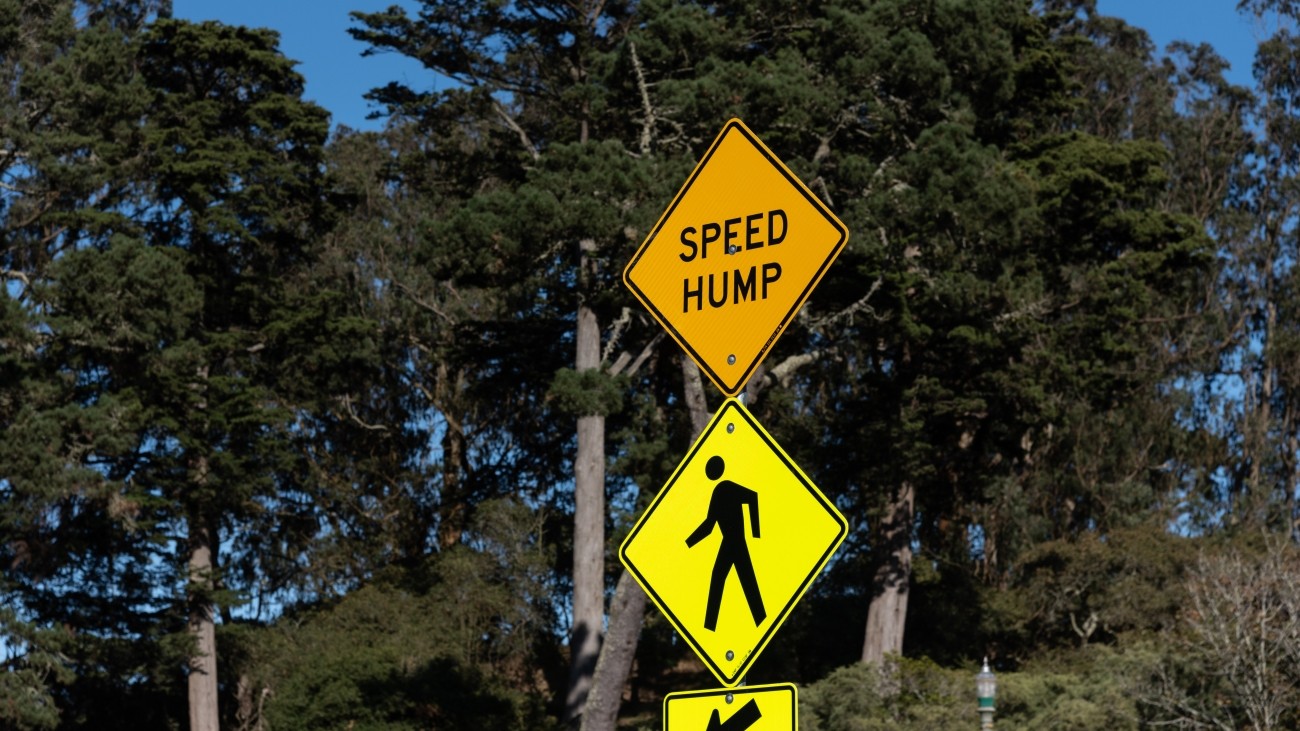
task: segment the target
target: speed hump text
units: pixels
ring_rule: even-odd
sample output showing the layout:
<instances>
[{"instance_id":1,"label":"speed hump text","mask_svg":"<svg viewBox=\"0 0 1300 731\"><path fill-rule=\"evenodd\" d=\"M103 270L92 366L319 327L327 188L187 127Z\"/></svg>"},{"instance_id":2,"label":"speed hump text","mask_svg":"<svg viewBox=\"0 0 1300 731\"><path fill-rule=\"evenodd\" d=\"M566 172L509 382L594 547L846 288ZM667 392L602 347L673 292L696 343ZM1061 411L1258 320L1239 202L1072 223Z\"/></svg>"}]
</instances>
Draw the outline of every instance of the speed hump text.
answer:
<instances>
[{"instance_id":1,"label":"speed hump text","mask_svg":"<svg viewBox=\"0 0 1300 731\"><path fill-rule=\"evenodd\" d=\"M721 390L731 397L738 393L787 326L847 241L848 233L842 222L738 119L732 119L725 126L623 272L626 285Z\"/></svg>"}]
</instances>

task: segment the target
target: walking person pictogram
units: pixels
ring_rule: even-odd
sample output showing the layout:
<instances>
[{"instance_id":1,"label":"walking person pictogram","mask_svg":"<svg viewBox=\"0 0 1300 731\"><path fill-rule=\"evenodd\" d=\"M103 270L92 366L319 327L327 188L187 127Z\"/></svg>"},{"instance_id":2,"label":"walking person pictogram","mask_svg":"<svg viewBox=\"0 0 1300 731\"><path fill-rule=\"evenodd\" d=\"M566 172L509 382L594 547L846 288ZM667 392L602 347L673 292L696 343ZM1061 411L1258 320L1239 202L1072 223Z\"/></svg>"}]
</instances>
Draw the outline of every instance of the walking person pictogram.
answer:
<instances>
[{"instance_id":1,"label":"walking person pictogram","mask_svg":"<svg viewBox=\"0 0 1300 731\"><path fill-rule=\"evenodd\" d=\"M704 627L715 632L726 579L731 570L735 569L755 624L759 626L766 616L748 547L744 523L744 507L748 505L752 535L757 540L760 536L757 492L729 480L720 480L713 489L706 517L700 525L686 540L687 548L693 547L712 533L715 525L721 533L721 540L711 576ZM719 456L712 456L705 465L705 474L711 480L719 480L725 470L725 461Z\"/></svg>"}]
</instances>

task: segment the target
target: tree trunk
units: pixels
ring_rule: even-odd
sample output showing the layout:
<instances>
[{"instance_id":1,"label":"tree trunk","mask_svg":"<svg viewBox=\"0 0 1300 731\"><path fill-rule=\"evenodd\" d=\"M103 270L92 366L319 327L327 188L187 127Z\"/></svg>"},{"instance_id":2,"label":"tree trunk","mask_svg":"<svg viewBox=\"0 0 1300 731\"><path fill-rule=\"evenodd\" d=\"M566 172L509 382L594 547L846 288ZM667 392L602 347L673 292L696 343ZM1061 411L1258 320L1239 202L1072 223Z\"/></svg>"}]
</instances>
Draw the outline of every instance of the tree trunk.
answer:
<instances>
[{"instance_id":1,"label":"tree trunk","mask_svg":"<svg viewBox=\"0 0 1300 731\"><path fill-rule=\"evenodd\" d=\"M643 622L647 596L628 571L624 570L619 578L611 605L609 624L594 671L593 680L581 718L580 731L615 731L624 689L631 670Z\"/></svg>"},{"instance_id":2,"label":"tree trunk","mask_svg":"<svg viewBox=\"0 0 1300 731\"><path fill-rule=\"evenodd\" d=\"M188 513L188 631L193 642L193 652L188 660L188 703L191 731L219 731L218 691L214 612L212 594L215 588L214 575L217 547L216 532L202 507L191 504ZM203 495L208 489L209 465L206 454L199 453L190 455L189 477L195 495ZM196 378L190 387L198 396L193 409L200 413L207 412L206 391L209 369L206 364L196 371Z\"/></svg>"},{"instance_id":3,"label":"tree trunk","mask_svg":"<svg viewBox=\"0 0 1300 731\"><path fill-rule=\"evenodd\" d=\"M615 731L624 689L630 674L643 622L647 598L644 592L625 569L619 578L610 610L609 625L594 673L593 682L581 720L580 731ZM692 360L683 353L680 358L684 381L683 392L692 427L692 441L699 436L707 425L709 417L701 373Z\"/></svg>"},{"instance_id":4,"label":"tree trunk","mask_svg":"<svg viewBox=\"0 0 1300 731\"><path fill-rule=\"evenodd\" d=\"M862 658L863 662L881 665L887 655L902 653L912 558L912 527L915 497L914 486L909 482L904 482L888 507L879 527L877 549L882 556L878 563L873 579L873 596L869 607Z\"/></svg>"},{"instance_id":5,"label":"tree trunk","mask_svg":"<svg viewBox=\"0 0 1300 731\"><path fill-rule=\"evenodd\" d=\"M188 630L194 642L194 652L189 659L188 698L191 731L219 731L218 692L214 617L210 595L213 589L214 543L212 533L203 518L196 514L191 517L189 543L189 613Z\"/></svg>"},{"instance_id":6,"label":"tree trunk","mask_svg":"<svg viewBox=\"0 0 1300 731\"><path fill-rule=\"evenodd\" d=\"M684 400L687 406L692 428L692 442L697 439L707 425L709 418L706 397L700 370L687 354L683 353L679 356L683 375L683 388Z\"/></svg>"},{"instance_id":7,"label":"tree trunk","mask_svg":"<svg viewBox=\"0 0 1300 731\"><path fill-rule=\"evenodd\" d=\"M469 518L468 499L463 481L466 469L467 450L463 421L460 414L459 397L464 372L458 369L455 383L450 383L451 377L447 366L444 361L438 365L438 383L436 387L439 398L438 407L446 422L446 426L442 441L442 482L439 496L437 540L439 551L445 551L459 543L464 532Z\"/></svg>"},{"instance_id":8,"label":"tree trunk","mask_svg":"<svg viewBox=\"0 0 1300 731\"><path fill-rule=\"evenodd\" d=\"M605 416L587 415L579 417L577 427L577 452L575 462L575 505L572 625L570 641L571 663L568 693L566 699L565 722L573 726L583 713L599 654L604 605L605 437ZM575 369L579 372L600 368L600 333L597 315L583 300L578 307L575 337L576 343ZM581 251L580 273L586 281L595 245L594 241L583 240L580 245Z\"/></svg>"}]
</instances>

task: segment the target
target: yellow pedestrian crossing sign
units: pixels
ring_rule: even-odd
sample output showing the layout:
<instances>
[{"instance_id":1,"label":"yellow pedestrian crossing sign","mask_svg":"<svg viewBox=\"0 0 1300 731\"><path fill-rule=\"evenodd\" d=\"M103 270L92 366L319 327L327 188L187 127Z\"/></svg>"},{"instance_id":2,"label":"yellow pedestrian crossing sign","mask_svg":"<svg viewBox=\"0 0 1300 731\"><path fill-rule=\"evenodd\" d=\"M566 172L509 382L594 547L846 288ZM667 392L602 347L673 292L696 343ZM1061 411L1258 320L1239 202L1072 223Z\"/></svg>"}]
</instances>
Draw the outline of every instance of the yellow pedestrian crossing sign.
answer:
<instances>
[{"instance_id":1,"label":"yellow pedestrian crossing sign","mask_svg":"<svg viewBox=\"0 0 1300 731\"><path fill-rule=\"evenodd\" d=\"M797 731L797 688L792 684L784 683L761 686L746 686L731 690L727 689L670 693L664 699L663 731Z\"/></svg>"},{"instance_id":2,"label":"yellow pedestrian crossing sign","mask_svg":"<svg viewBox=\"0 0 1300 731\"><path fill-rule=\"evenodd\" d=\"M624 283L724 393L732 397L740 391L848 241L848 229L739 118L729 120L624 270Z\"/></svg>"},{"instance_id":3,"label":"yellow pedestrian crossing sign","mask_svg":"<svg viewBox=\"0 0 1300 731\"><path fill-rule=\"evenodd\" d=\"M684 459L632 529L620 549L620 560L724 687L736 685L846 536L848 527L844 517L738 401L730 398L717 412Z\"/></svg>"}]
</instances>

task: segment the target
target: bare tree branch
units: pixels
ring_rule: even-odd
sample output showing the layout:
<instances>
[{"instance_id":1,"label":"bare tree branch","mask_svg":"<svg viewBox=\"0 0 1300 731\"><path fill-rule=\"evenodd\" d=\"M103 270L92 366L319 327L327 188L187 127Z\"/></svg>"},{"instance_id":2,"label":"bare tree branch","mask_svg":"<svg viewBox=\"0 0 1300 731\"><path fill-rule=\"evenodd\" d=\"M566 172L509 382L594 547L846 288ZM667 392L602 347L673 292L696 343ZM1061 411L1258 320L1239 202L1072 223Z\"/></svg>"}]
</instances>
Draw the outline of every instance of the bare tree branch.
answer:
<instances>
[{"instance_id":1,"label":"bare tree branch","mask_svg":"<svg viewBox=\"0 0 1300 731\"><path fill-rule=\"evenodd\" d=\"M630 377L634 376L663 338L665 333L661 331L654 336L643 348L633 361L626 351L620 355L619 359L609 368L609 374L614 375L624 374Z\"/></svg>"},{"instance_id":2,"label":"bare tree branch","mask_svg":"<svg viewBox=\"0 0 1300 731\"><path fill-rule=\"evenodd\" d=\"M500 101L494 98L493 101L494 109L505 124L518 135L520 141L536 163L540 158L540 153L537 148L533 143L527 133L509 113Z\"/></svg>"},{"instance_id":3,"label":"bare tree branch","mask_svg":"<svg viewBox=\"0 0 1300 731\"><path fill-rule=\"evenodd\" d=\"M798 369L818 361L824 355L825 350L820 349L809 352L802 353L788 357L769 371L767 377L770 383L778 383L784 387L788 386L790 379Z\"/></svg>"},{"instance_id":4,"label":"bare tree branch","mask_svg":"<svg viewBox=\"0 0 1300 731\"><path fill-rule=\"evenodd\" d=\"M345 409L348 415L352 421L366 430L387 432L390 429L384 425L368 423L361 419L354 409L350 395L344 395L338 399Z\"/></svg>"},{"instance_id":5,"label":"bare tree branch","mask_svg":"<svg viewBox=\"0 0 1300 731\"><path fill-rule=\"evenodd\" d=\"M1141 700L1163 714L1155 725L1195 729L1282 728L1300 700L1300 676L1295 672L1300 655L1300 552L1286 539L1273 539L1262 556L1248 557L1235 551L1219 556L1202 556L1185 581L1189 599L1182 618L1187 632L1178 642L1183 655L1197 660L1195 673L1182 678L1163 666L1155 672L1156 687Z\"/></svg>"},{"instance_id":6,"label":"bare tree branch","mask_svg":"<svg viewBox=\"0 0 1300 731\"><path fill-rule=\"evenodd\" d=\"M608 362L612 354L617 348L623 334L632 321L632 310L628 307L623 307L618 319L612 323L611 332L601 357L602 362Z\"/></svg>"},{"instance_id":7,"label":"bare tree branch","mask_svg":"<svg viewBox=\"0 0 1300 731\"><path fill-rule=\"evenodd\" d=\"M883 278L877 277L864 296L849 306L837 312L812 321L807 325L811 331L822 331L831 326L835 326L861 312L866 312L878 321L884 320L869 304L870 300L879 290L883 284Z\"/></svg>"},{"instance_id":8,"label":"bare tree branch","mask_svg":"<svg viewBox=\"0 0 1300 731\"><path fill-rule=\"evenodd\" d=\"M651 103L648 87L642 65L638 56L635 42L629 42L630 55L637 80L638 89L641 97L643 112L642 129L639 144L640 155L649 155L656 118L655 110Z\"/></svg>"},{"instance_id":9,"label":"bare tree branch","mask_svg":"<svg viewBox=\"0 0 1300 731\"><path fill-rule=\"evenodd\" d=\"M436 305L423 299L404 283L396 279L392 280L393 285L419 307L434 314L450 325L454 325L455 321L441 309Z\"/></svg>"}]
</instances>

